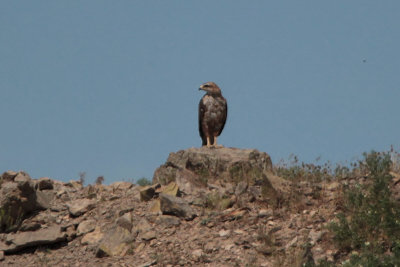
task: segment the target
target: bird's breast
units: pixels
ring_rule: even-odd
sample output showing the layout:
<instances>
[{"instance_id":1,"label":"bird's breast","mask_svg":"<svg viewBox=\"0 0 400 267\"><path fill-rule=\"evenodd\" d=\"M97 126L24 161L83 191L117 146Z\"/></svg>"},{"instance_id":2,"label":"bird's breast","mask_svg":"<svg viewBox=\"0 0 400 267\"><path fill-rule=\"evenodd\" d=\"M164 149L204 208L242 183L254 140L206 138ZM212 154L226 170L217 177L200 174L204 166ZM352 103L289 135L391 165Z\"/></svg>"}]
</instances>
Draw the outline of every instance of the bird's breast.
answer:
<instances>
[{"instance_id":1,"label":"bird's breast","mask_svg":"<svg viewBox=\"0 0 400 267\"><path fill-rule=\"evenodd\" d=\"M209 111L210 110L214 111L220 108L223 104L220 100L211 96L206 95L203 99L203 103Z\"/></svg>"},{"instance_id":2,"label":"bird's breast","mask_svg":"<svg viewBox=\"0 0 400 267\"><path fill-rule=\"evenodd\" d=\"M211 96L206 95L203 99L203 105L205 106L205 110L204 117L209 120L218 120L223 113L224 112L223 110L225 107L223 103L218 99Z\"/></svg>"}]
</instances>

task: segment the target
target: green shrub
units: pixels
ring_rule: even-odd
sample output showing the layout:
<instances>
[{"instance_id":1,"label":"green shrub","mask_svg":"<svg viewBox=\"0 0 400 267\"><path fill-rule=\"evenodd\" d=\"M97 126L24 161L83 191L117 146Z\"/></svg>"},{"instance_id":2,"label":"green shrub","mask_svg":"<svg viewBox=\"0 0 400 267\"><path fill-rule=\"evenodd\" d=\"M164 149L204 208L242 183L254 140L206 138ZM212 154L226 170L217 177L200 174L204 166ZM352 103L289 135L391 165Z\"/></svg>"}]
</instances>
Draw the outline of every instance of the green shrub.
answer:
<instances>
[{"instance_id":1,"label":"green shrub","mask_svg":"<svg viewBox=\"0 0 400 267\"><path fill-rule=\"evenodd\" d=\"M136 183L137 185L142 186L147 186L152 184L150 180L144 177L141 177L143 178L138 179Z\"/></svg>"},{"instance_id":2,"label":"green shrub","mask_svg":"<svg viewBox=\"0 0 400 267\"><path fill-rule=\"evenodd\" d=\"M344 211L337 216L338 221L330 224L330 228L334 235L334 240L336 244L342 252L348 253L353 252L349 260L343 266L395 266L399 266L400 258L400 205L393 198L390 191L389 184L392 178L389 173L391 166L390 156L385 153L378 153L373 151L368 154L364 153L364 160L358 164L360 169L364 169L368 174L367 179L362 185L358 184L346 188L344 192Z\"/></svg>"}]
</instances>

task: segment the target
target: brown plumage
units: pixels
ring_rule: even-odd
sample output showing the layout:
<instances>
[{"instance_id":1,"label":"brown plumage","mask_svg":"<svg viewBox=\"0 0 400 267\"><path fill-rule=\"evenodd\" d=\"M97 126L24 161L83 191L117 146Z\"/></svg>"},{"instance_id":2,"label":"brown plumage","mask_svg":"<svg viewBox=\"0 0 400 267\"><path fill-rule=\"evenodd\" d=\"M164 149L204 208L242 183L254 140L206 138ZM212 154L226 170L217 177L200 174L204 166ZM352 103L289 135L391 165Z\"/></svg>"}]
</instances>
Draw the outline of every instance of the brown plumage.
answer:
<instances>
[{"instance_id":1,"label":"brown plumage","mask_svg":"<svg viewBox=\"0 0 400 267\"><path fill-rule=\"evenodd\" d=\"M226 99L222 96L221 91L217 84L213 82L207 82L200 86L199 90L204 90L206 93L200 101L199 106L199 132L202 139L202 146L213 147L217 147L217 138L221 133L225 125L227 117L227 103Z\"/></svg>"}]
</instances>

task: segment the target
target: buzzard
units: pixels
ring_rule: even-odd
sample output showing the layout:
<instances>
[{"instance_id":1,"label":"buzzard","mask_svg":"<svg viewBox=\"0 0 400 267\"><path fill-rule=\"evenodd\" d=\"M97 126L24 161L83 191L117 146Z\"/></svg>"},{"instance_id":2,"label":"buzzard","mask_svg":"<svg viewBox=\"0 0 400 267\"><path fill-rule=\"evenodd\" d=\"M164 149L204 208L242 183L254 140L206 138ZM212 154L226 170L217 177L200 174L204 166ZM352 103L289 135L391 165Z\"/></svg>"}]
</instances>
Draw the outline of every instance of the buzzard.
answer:
<instances>
[{"instance_id":1,"label":"buzzard","mask_svg":"<svg viewBox=\"0 0 400 267\"><path fill-rule=\"evenodd\" d=\"M206 82L200 86L199 90L205 91L206 93L200 101L199 106L199 132L202 139L202 146L206 146L209 148L214 147L218 147L217 142L217 138L221 133L224 127L227 117L227 103L226 99L222 96L221 91L217 84L213 82Z\"/></svg>"}]
</instances>

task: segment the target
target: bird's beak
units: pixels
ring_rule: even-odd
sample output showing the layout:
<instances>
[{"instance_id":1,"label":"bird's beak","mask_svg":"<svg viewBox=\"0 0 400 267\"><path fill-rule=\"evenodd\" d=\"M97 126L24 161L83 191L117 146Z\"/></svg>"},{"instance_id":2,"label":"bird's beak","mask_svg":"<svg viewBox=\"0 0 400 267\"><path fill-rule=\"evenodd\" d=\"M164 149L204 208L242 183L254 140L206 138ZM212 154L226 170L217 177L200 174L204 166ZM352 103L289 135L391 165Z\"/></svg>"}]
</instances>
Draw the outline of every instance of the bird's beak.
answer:
<instances>
[{"instance_id":1,"label":"bird's beak","mask_svg":"<svg viewBox=\"0 0 400 267\"><path fill-rule=\"evenodd\" d=\"M203 90L203 86L201 85L198 90Z\"/></svg>"}]
</instances>

